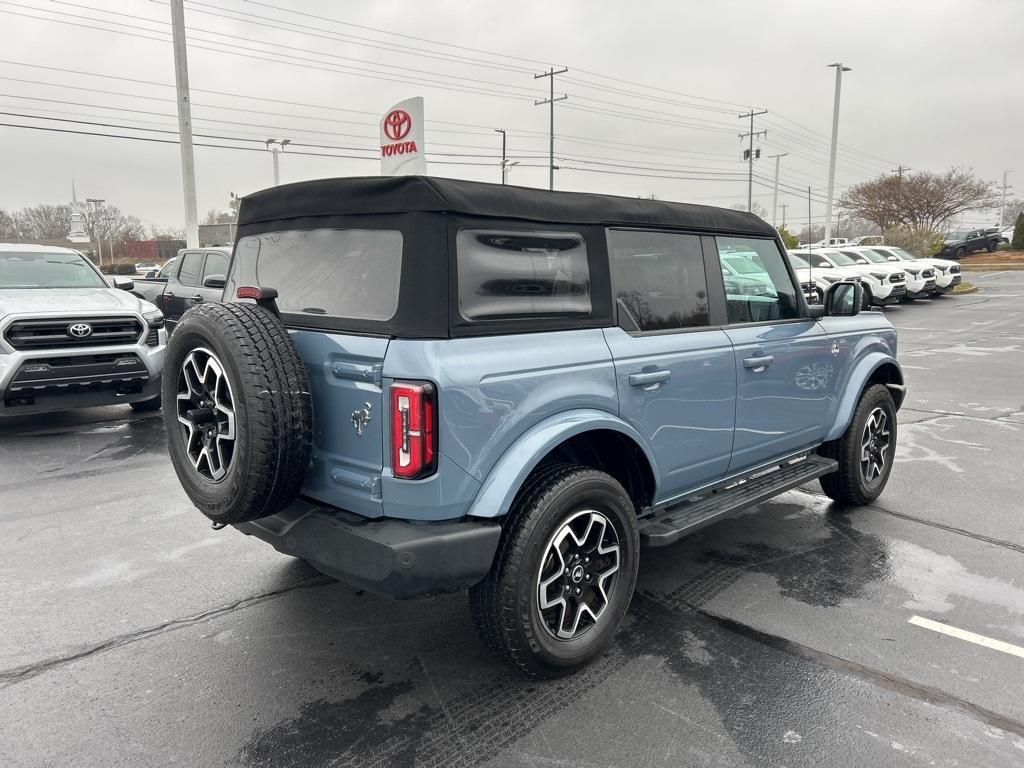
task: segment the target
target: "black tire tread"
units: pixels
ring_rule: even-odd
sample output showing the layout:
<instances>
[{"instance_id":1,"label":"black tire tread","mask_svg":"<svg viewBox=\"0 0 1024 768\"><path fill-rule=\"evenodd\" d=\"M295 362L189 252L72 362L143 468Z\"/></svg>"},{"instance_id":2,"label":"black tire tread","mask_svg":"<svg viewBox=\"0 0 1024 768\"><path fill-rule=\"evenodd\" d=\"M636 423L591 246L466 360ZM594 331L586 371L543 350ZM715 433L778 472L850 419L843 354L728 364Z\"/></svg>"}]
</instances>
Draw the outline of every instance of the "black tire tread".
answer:
<instances>
[{"instance_id":1,"label":"black tire tread","mask_svg":"<svg viewBox=\"0 0 1024 768\"><path fill-rule=\"evenodd\" d=\"M873 502L878 494L870 495L865 494L861 485L859 471L859 447L860 429L867 412L876 405L876 400L881 397L887 398L891 401L891 396L884 384L873 384L864 390L846 431L838 439L822 444L817 452L824 457L835 459L839 465L837 471L819 478L819 484L828 497L843 504L862 506ZM895 419L893 436L895 442ZM892 410L895 414L895 405Z\"/></svg>"},{"instance_id":2,"label":"black tire tread","mask_svg":"<svg viewBox=\"0 0 1024 768\"><path fill-rule=\"evenodd\" d=\"M308 380L304 366L282 323L268 311L254 305L237 303L211 303L195 307L183 316L171 341L187 338L193 318L205 317L216 325L242 375L242 382L232 384L246 389L246 423L235 428L248 430L247 466L237 492L215 503L199 505L197 498L189 494L202 512L216 522L228 524L257 519L278 512L299 493L309 462L312 434L312 408ZM165 408L165 418L175 419L174 406ZM179 476L192 467L177 468Z\"/></svg>"},{"instance_id":3,"label":"black tire tread","mask_svg":"<svg viewBox=\"0 0 1024 768\"><path fill-rule=\"evenodd\" d=\"M487 648L532 677L549 677L560 672L538 663L529 647L529 640L522 642L522 618L518 614L518 572L526 558L526 547L534 530L542 520L541 510L545 508L549 499L560 493L564 486L588 478L600 479L614 483L627 500L629 496L615 480L603 472L584 466L557 463L539 467L523 486L506 519L490 573L470 590L470 609L472 618ZM563 673L573 671L567 668Z\"/></svg>"}]
</instances>

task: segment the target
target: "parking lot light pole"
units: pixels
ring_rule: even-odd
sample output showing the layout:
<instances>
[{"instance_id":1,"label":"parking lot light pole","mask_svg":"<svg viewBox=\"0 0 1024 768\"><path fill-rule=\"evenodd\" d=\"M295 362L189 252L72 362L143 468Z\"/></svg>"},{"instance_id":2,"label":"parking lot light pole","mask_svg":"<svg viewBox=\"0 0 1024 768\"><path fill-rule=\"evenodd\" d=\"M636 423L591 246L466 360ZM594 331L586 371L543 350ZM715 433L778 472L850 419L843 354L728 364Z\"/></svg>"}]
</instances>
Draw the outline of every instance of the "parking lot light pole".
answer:
<instances>
[{"instance_id":1,"label":"parking lot light pole","mask_svg":"<svg viewBox=\"0 0 1024 768\"><path fill-rule=\"evenodd\" d=\"M781 157L787 156L789 153L782 153L771 156L776 160L775 167L773 191L772 220L772 225L774 229L776 226L777 214L780 161Z\"/></svg>"},{"instance_id":2,"label":"parking lot light pole","mask_svg":"<svg viewBox=\"0 0 1024 768\"><path fill-rule=\"evenodd\" d=\"M1005 170L1003 174L1002 195L1001 207L999 225L1001 231L1005 225L1005 218L1006 200L1008 187L1007 180L1008 174L1014 171L1010 170Z\"/></svg>"},{"instance_id":3,"label":"parking lot light pole","mask_svg":"<svg viewBox=\"0 0 1024 768\"><path fill-rule=\"evenodd\" d=\"M852 71L850 67L846 67L840 62L828 65L836 69L836 73L831 146L828 176L828 183L824 240L827 247L831 238L831 219L834 196L835 172L837 149L838 127L842 77L843 72Z\"/></svg>"},{"instance_id":4,"label":"parking lot light pole","mask_svg":"<svg viewBox=\"0 0 1024 768\"><path fill-rule=\"evenodd\" d=\"M94 216L93 221L93 227L95 230L95 224L99 221L98 214L100 207L105 201L105 199L87 198L86 203L93 205L93 212ZM99 266L102 266L102 240L97 234L97 255Z\"/></svg>"}]
</instances>

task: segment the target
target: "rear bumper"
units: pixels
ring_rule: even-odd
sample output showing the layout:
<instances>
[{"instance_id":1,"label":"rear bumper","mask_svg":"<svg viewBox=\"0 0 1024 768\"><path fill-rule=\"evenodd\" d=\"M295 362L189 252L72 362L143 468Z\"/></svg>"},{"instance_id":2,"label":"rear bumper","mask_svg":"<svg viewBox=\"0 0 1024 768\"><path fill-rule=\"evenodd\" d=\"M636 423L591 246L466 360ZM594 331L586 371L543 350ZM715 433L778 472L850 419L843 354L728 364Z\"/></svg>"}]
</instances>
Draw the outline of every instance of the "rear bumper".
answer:
<instances>
[{"instance_id":1,"label":"rear bumper","mask_svg":"<svg viewBox=\"0 0 1024 768\"><path fill-rule=\"evenodd\" d=\"M343 511L297 500L277 515L235 525L240 532L262 539L280 552L307 560L322 572L352 585L392 597L403 598L433 593L457 592L479 582L490 570L500 535L500 524L487 521L462 521L438 523L417 523L391 519L368 519Z\"/></svg>"}]
</instances>

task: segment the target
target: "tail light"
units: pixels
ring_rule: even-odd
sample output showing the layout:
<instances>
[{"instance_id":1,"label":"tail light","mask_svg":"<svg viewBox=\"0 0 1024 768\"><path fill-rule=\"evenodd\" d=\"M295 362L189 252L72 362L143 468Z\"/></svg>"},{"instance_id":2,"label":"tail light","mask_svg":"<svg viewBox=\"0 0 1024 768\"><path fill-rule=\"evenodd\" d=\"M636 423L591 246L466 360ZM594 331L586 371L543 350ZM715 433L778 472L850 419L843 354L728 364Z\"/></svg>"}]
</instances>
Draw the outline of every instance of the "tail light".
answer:
<instances>
[{"instance_id":1,"label":"tail light","mask_svg":"<svg viewBox=\"0 0 1024 768\"><path fill-rule=\"evenodd\" d=\"M394 476L406 479L422 478L434 472L436 466L437 441L436 420L436 393L432 384L425 382L395 382L390 387L391 419L391 465Z\"/></svg>"}]
</instances>

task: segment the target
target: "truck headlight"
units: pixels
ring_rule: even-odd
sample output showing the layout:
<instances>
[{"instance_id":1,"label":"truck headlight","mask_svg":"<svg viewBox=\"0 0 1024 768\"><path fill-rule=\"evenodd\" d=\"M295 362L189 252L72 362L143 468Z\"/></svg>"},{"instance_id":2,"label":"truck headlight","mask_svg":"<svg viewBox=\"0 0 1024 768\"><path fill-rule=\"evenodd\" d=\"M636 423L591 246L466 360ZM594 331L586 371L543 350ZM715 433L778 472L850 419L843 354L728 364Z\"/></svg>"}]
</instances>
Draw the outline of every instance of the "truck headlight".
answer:
<instances>
[{"instance_id":1,"label":"truck headlight","mask_svg":"<svg viewBox=\"0 0 1024 768\"><path fill-rule=\"evenodd\" d=\"M162 328L164 325L164 316L159 310L143 314L143 317L150 328Z\"/></svg>"},{"instance_id":2,"label":"truck headlight","mask_svg":"<svg viewBox=\"0 0 1024 768\"><path fill-rule=\"evenodd\" d=\"M870 275L877 280L884 281L886 277L886 273L881 273L871 272Z\"/></svg>"}]
</instances>

